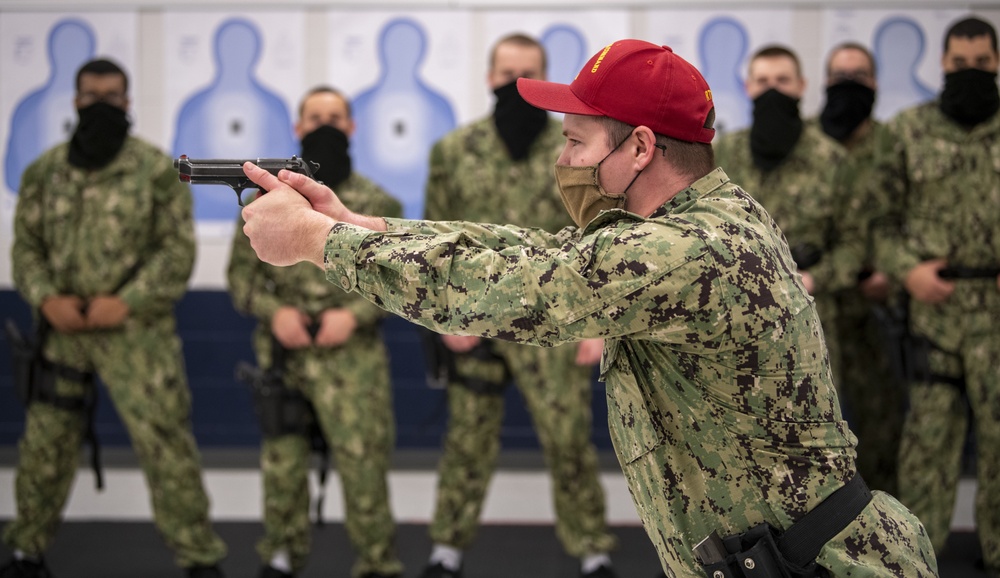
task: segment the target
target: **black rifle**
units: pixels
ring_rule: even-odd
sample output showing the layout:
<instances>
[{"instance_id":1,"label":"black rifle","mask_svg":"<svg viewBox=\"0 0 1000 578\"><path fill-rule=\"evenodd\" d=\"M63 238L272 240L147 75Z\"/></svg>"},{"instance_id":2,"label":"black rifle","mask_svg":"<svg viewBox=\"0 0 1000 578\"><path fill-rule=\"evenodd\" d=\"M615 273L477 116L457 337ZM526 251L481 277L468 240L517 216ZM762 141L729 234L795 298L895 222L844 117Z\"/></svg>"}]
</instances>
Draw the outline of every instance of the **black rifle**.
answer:
<instances>
[{"instance_id":1,"label":"black rifle","mask_svg":"<svg viewBox=\"0 0 1000 578\"><path fill-rule=\"evenodd\" d=\"M250 162L276 176L282 170L288 170L312 178L315 171L319 169L319 164L293 155L290 159L274 158L242 159L192 159L182 154L180 157L174 160L174 167L178 169L180 182L194 184L226 185L232 188L236 194L240 206L244 206L242 194L245 189L259 187L244 174L243 163Z\"/></svg>"}]
</instances>

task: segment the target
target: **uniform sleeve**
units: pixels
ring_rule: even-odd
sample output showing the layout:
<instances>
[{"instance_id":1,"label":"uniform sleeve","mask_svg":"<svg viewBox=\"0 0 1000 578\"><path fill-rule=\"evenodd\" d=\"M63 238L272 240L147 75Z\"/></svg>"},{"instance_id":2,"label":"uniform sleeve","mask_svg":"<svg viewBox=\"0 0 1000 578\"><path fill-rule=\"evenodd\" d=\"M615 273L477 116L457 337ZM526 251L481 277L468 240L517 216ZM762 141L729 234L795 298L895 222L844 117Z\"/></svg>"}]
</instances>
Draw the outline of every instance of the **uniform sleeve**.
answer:
<instances>
[{"instance_id":1,"label":"uniform sleeve","mask_svg":"<svg viewBox=\"0 0 1000 578\"><path fill-rule=\"evenodd\" d=\"M37 162L27 168L23 174L14 219L14 238L11 252L13 281L20 293L31 306L37 308L47 297L59 294L47 258L48 251L44 240L43 219L43 190L46 179L45 171Z\"/></svg>"},{"instance_id":2,"label":"uniform sleeve","mask_svg":"<svg viewBox=\"0 0 1000 578\"><path fill-rule=\"evenodd\" d=\"M136 274L119 290L118 295L134 313L149 307L161 308L163 303L176 301L183 295L193 267L196 250L191 193L189 187L178 180L170 158L158 153L150 177L155 206L153 210L154 218L151 226L149 250Z\"/></svg>"},{"instance_id":3,"label":"uniform sleeve","mask_svg":"<svg viewBox=\"0 0 1000 578\"><path fill-rule=\"evenodd\" d=\"M528 245L545 248L557 248L573 240L578 234L579 229L574 226L567 227L555 233L551 233L539 228L524 228L511 225L505 225L459 221L429 221L398 219L386 219L388 232L429 235L444 234L458 234L471 241L498 251L513 246Z\"/></svg>"},{"instance_id":4,"label":"uniform sleeve","mask_svg":"<svg viewBox=\"0 0 1000 578\"><path fill-rule=\"evenodd\" d=\"M227 270L227 279L230 295L234 306L238 311L252 316L264 322L269 322L276 310L282 305L269 286L265 264L258 259L248 239L241 229L245 223L240 216L233 237L229 264Z\"/></svg>"},{"instance_id":5,"label":"uniform sleeve","mask_svg":"<svg viewBox=\"0 0 1000 578\"><path fill-rule=\"evenodd\" d=\"M379 233L338 223L326 240L326 267L328 279L346 290L355 290L380 307L440 333L476 335L545 346L595 337L615 337L656 325L651 313L642 309L649 300L631 298L687 260L698 258L685 250L657 265L644 259L650 254L640 238L620 240L614 227L555 249L516 244L499 250L477 241L477 232L490 230L485 225L470 225L467 229L435 234L402 231Z\"/></svg>"}]
</instances>

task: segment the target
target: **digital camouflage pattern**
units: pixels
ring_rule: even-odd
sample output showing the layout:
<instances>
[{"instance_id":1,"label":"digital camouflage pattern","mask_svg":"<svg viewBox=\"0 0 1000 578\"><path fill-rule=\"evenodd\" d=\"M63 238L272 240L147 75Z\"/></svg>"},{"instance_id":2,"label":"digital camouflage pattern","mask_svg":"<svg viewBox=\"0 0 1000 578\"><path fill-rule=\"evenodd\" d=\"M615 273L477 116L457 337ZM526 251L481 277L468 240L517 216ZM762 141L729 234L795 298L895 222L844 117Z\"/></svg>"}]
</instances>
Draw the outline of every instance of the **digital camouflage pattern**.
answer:
<instances>
[{"instance_id":1,"label":"digital camouflage pattern","mask_svg":"<svg viewBox=\"0 0 1000 578\"><path fill-rule=\"evenodd\" d=\"M900 470L900 498L924 521L937 549L942 548L948 535L967 424L966 402L971 409L976 437L977 459L976 523L986 562L991 569L1000 572L1000 324L1000 295L996 279L955 280L955 291L945 302L933 305L910 301L911 329L931 340L930 371L936 375L965 378L965 392L943 383L914 383L910 390L910 410L903 430ZM890 123L896 150L892 170L885 180L898 183L892 205L897 223L896 236L883 239L878 250L879 265L901 282L912 268L923 261L943 257L951 266L992 267L1000 265L1000 126L1000 114L968 130L941 114L936 101L903 112Z\"/></svg>"},{"instance_id":2,"label":"digital camouflage pattern","mask_svg":"<svg viewBox=\"0 0 1000 578\"><path fill-rule=\"evenodd\" d=\"M391 576L404 570L394 548L395 524L390 509L387 481L390 455L396 439L388 358L378 327L385 313L358 295L345 292L327 283L324 272L305 262L289 267L274 267L258 260L246 236L239 229L234 236L228 274L229 288L236 308L260 320L254 335L254 349L261 368L272 366L270 323L274 312L281 306L294 306L316 320L322 312L332 309L348 309L354 316L358 325L348 342L336 348L311 347L287 353L285 384L301 391L312 403L335 462L343 489L346 530L358 557L352 570L354 577L373 572ZM288 435L264 440L260 459L264 486L264 535L256 548L266 564L278 549L288 552L293 569L299 572L306 564L310 548L309 490L308 476L310 448L304 436ZM368 179L354 173L336 189L338 195L347 207L359 213L402 216L401 204Z\"/></svg>"},{"instance_id":3,"label":"digital camouflage pattern","mask_svg":"<svg viewBox=\"0 0 1000 578\"><path fill-rule=\"evenodd\" d=\"M389 232L379 233L343 224L334 225L325 245L329 281L357 291L380 306L437 331L486 336L545 346L595 337L607 339L601 367L607 390L612 438L639 514L669 576L704 576L691 551L695 544L715 529L723 535L739 533L763 521L785 529L854 476L855 440L841 416L818 318L797 274L780 230L758 203L717 169L673 197L647 219L618 210L603 213L581 232L569 227L556 234L499 225L388 220ZM936 576L936 560L920 522L888 494L878 492L863 513L821 551L818 561L835 576Z\"/></svg>"},{"instance_id":4,"label":"digital camouflage pattern","mask_svg":"<svg viewBox=\"0 0 1000 578\"><path fill-rule=\"evenodd\" d=\"M849 199L844 193L838 168L845 159L845 151L838 143L824 134L817 124L806 123L799 141L786 159L775 169L765 172L754 165L750 148L749 129L726 135L714 144L717 164L726 170L733 180L746 188L774 219L784 234L790 247L809 245L824 252L819 262L808 269L815 282L817 308L821 318L835 376L840 372L840 341L836 334L836 292L855 286L864 256L864 247L854 221L842 220Z\"/></svg>"},{"instance_id":5,"label":"digital camouflage pattern","mask_svg":"<svg viewBox=\"0 0 1000 578\"><path fill-rule=\"evenodd\" d=\"M478 360L472 355L455 355L458 375L502 386L511 376L524 397L552 476L557 535L568 553L575 556L612 550L616 540L606 527L604 494L598 479L598 459L592 442L591 387L592 368L575 365L576 345L545 349L492 341L486 345L496 354L491 360ZM497 132L492 116L450 132L432 148L425 202L425 218L432 220L467 220L479 222L508 223L554 232L572 223L558 193L552 164L565 143L560 122L552 119L532 145L525 160L513 161ZM442 460L439 465L436 508L430 531L432 541L465 549L473 541L489 481L495 469L504 405L503 396L475 393L456 382L448 385L449 419Z\"/></svg>"},{"instance_id":6,"label":"digital camouflage pattern","mask_svg":"<svg viewBox=\"0 0 1000 578\"><path fill-rule=\"evenodd\" d=\"M190 425L190 394L186 380L180 339L176 335L173 306L183 293L193 265L195 248L190 189L178 181L171 159L148 144L130 136L118 156L107 167L91 172L68 165L66 143L46 152L25 171L19 193L12 258L14 284L36 311L47 296L70 293L86 299L116 292L131 308L122 328L69 334L51 333L44 350L48 359L84 371L94 371L106 385L111 399L130 436L149 486L155 521L181 566L212 565L224 557L227 548L208 524L209 502L202 485L200 460ZM17 518L4 529L4 542L33 555L44 553L56 531L75 472L83 434L84 416L36 402L29 407L24 435L20 441L17 480ZM81 395L82 384L59 379L56 386L62 395Z\"/></svg>"},{"instance_id":7,"label":"digital camouflage pattern","mask_svg":"<svg viewBox=\"0 0 1000 578\"><path fill-rule=\"evenodd\" d=\"M892 371L883 332L873 311L873 306L886 307L884 303L876 304L866 298L857 287L847 287L835 294L837 315L835 334L839 342L841 361L838 390L846 406L852 430L859 437L857 467L870 488L897 495L897 484L899 442L906 402L905 386ZM875 234L886 227L887 188L881 181L885 168L891 161L895 143L886 125L871 118L870 123L857 139L849 143L847 157L840 166L842 190L846 200L840 222L855 221L847 230L856 231L863 241L864 255L858 269L872 271L874 264ZM894 294L900 289L897 284L889 291Z\"/></svg>"}]
</instances>

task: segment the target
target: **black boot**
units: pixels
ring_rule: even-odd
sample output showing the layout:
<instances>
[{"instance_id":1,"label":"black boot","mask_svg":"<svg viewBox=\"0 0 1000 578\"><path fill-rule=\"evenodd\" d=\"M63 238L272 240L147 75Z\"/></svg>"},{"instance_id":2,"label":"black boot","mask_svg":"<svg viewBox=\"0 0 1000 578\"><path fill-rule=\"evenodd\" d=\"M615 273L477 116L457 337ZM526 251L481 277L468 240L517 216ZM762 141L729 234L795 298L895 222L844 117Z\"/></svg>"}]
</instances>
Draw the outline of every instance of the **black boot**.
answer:
<instances>
[{"instance_id":1,"label":"black boot","mask_svg":"<svg viewBox=\"0 0 1000 578\"><path fill-rule=\"evenodd\" d=\"M435 563L437 564L427 566L419 577L422 578L461 578L461 571L454 571L447 568L442 563Z\"/></svg>"},{"instance_id":2,"label":"black boot","mask_svg":"<svg viewBox=\"0 0 1000 578\"><path fill-rule=\"evenodd\" d=\"M294 578L293 574L284 572L269 565L266 565L261 568L258 578Z\"/></svg>"},{"instance_id":3,"label":"black boot","mask_svg":"<svg viewBox=\"0 0 1000 578\"><path fill-rule=\"evenodd\" d=\"M224 578L224 575L217 565L205 566L199 566L188 567L187 572L187 578Z\"/></svg>"},{"instance_id":4,"label":"black boot","mask_svg":"<svg viewBox=\"0 0 1000 578\"><path fill-rule=\"evenodd\" d=\"M0 569L0 578L53 578L53 576L46 566L43 560L38 560L18 559L12 558L9 562Z\"/></svg>"}]
</instances>

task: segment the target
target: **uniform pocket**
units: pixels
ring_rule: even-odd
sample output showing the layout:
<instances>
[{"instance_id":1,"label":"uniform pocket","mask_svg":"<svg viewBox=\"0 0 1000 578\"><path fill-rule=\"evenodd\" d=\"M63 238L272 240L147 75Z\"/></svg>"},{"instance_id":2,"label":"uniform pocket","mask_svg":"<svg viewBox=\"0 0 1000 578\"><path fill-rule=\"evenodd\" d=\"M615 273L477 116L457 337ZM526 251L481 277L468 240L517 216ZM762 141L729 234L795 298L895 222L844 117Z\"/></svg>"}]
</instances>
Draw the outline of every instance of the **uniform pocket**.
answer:
<instances>
[{"instance_id":1,"label":"uniform pocket","mask_svg":"<svg viewBox=\"0 0 1000 578\"><path fill-rule=\"evenodd\" d=\"M650 403L637 382L633 371L624 352L627 347L622 345L620 339L607 340L601 366L601 379L606 381L609 418L609 423L622 464L629 464L640 458L663 443L665 439L663 431L653 419L650 410Z\"/></svg>"}]
</instances>

